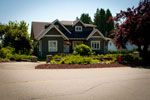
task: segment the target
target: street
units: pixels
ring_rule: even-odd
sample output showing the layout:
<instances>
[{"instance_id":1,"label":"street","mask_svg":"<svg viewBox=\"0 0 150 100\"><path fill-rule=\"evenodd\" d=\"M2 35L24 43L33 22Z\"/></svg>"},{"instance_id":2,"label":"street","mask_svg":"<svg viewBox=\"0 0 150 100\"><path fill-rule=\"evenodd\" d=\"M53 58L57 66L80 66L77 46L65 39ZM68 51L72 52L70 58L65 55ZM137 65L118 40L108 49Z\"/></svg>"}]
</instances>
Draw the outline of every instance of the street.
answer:
<instances>
[{"instance_id":1,"label":"street","mask_svg":"<svg viewBox=\"0 0 150 100\"><path fill-rule=\"evenodd\" d=\"M48 70L44 69L43 70L39 69L34 69L35 65L39 65L37 64L32 64L24 62L25 63L19 62L21 63L12 63L12 69L11 66L7 67L10 64L4 63L0 63L0 100L150 100L150 69L136 68L125 67L115 68L111 68L77 69L52 69ZM13 64L17 64L15 66L22 66L28 65L28 66L21 68L23 67L14 67Z\"/></svg>"}]
</instances>

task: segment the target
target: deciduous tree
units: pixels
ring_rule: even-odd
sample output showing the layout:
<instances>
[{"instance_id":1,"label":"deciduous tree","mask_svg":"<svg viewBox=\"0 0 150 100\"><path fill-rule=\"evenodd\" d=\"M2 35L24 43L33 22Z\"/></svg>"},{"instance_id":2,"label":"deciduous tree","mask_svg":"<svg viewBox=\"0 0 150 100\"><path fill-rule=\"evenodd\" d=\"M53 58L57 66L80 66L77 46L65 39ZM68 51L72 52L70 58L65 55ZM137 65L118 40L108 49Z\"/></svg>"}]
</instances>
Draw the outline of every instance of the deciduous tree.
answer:
<instances>
[{"instance_id":1,"label":"deciduous tree","mask_svg":"<svg viewBox=\"0 0 150 100\"><path fill-rule=\"evenodd\" d=\"M28 31L26 30L28 30L28 26L26 22L22 21L19 23L16 21L15 22L11 21L10 21L8 25L6 25L5 31L3 31L5 35L4 34L4 38L2 42L4 47L9 46L14 47L16 49L16 53L27 54L29 54L32 47L30 38L29 37Z\"/></svg>"},{"instance_id":2,"label":"deciduous tree","mask_svg":"<svg viewBox=\"0 0 150 100\"><path fill-rule=\"evenodd\" d=\"M146 60L148 60L148 47L150 44L150 1L148 0L142 0L141 2L140 0L138 7L134 8L135 7L129 8L128 7L126 11L120 11L120 13L118 13L114 19L116 22L116 27L117 29L115 33L115 40L118 47L124 47L127 41L138 46L138 50L139 50L141 56ZM143 45L143 49L141 48Z\"/></svg>"}]
</instances>

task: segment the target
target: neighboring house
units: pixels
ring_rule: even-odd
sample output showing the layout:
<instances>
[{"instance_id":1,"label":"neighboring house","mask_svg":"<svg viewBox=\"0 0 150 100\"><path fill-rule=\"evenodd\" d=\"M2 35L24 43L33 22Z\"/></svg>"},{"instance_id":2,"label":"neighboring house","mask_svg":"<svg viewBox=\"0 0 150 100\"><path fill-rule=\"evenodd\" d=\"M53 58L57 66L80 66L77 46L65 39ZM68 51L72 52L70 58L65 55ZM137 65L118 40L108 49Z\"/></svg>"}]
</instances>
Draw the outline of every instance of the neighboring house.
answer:
<instances>
[{"instance_id":1,"label":"neighboring house","mask_svg":"<svg viewBox=\"0 0 150 100\"><path fill-rule=\"evenodd\" d=\"M75 46L81 44L85 44L90 46L92 50L93 50L100 53L106 53L107 49L107 41L106 39L100 31L96 29L96 26L91 24L86 24L81 21L82 20L70 21L62 21L56 20L51 23L47 22L32 22L31 35L31 39L33 40L34 44L34 51L35 55L42 57L47 57L45 56L50 54L67 53L72 53Z\"/></svg>"},{"instance_id":2,"label":"neighboring house","mask_svg":"<svg viewBox=\"0 0 150 100\"><path fill-rule=\"evenodd\" d=\"M139 48L137 46L132 44L128 42L127 42L125 47L127 48L123 49L119 49L117 48L113 39L107 38L108 42L108 51L122 51L129 50L133 50Z\"/></svg>"},{"instance_id":3,"label":"neighboring house","mask_svg":"<svg viewBox=\"0 0 150 100\"><path fill-rule=\"evenodd\" d=\"M118 51L118 49L115 44L113 40L112 39L108 39L108 51Z\"/></svg>"}]
</instances>

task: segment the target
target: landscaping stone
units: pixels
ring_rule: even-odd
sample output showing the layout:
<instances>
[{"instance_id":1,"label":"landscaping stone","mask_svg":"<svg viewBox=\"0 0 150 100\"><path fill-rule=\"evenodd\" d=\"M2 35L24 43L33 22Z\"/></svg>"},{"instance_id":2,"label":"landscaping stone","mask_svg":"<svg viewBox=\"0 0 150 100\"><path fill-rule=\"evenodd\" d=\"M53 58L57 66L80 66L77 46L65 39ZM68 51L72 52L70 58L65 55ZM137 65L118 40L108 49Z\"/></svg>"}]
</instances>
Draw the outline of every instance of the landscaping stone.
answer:
<instances>
[{"instance_id":1,"label":"landscaping stone","mask_svg":"<svg viewBox=\"0 0 150 100\"><path fill-rule=\"evenodd\" d=\"M46 58L46 62L49 63L50 63L50 62L53 58L52 59L52 55L47 55Z\"/></svg>"},{"instance_id":2,"label":"landscaping stone","mask_svg":"<svg viewBox=\"0 0 150 100\"><path fill-rule=\"evenodd\" d=\"M37 58L38 57L34 56L31 58L31 62L37 62Z\"/></svg>"}]
</instances>

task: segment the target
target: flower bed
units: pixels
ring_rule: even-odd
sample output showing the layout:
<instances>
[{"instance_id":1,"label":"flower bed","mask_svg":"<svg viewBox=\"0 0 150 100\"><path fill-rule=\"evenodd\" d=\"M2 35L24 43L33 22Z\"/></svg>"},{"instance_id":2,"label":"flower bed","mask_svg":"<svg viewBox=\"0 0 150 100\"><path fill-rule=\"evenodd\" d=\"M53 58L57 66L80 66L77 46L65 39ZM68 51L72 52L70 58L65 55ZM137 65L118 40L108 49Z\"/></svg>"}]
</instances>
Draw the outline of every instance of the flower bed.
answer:
<instances>
[{"instance_id":1,"label":"flower bed","mask_svg":"<svg viewBox=\"0 0 150 100\"><path fill-rule=\"evenodd\" d=\"M126 65L123 65L116 62L117 63L105 64L100 64L102 63L96 64L85 64L87 65L79 64L44 64L38 65L34 68L37 69L69 69L84 68L103 68L118 67L126 67Z\"/></svg>"}]
</instances>

